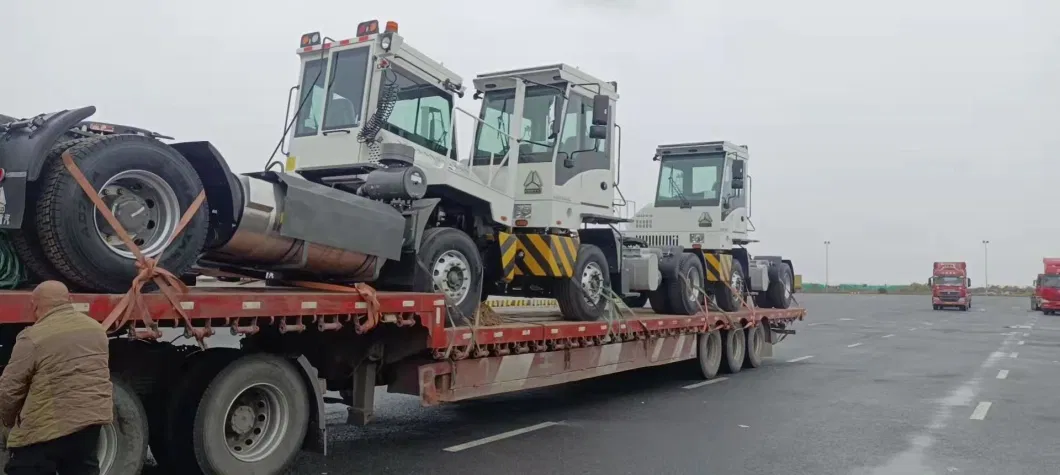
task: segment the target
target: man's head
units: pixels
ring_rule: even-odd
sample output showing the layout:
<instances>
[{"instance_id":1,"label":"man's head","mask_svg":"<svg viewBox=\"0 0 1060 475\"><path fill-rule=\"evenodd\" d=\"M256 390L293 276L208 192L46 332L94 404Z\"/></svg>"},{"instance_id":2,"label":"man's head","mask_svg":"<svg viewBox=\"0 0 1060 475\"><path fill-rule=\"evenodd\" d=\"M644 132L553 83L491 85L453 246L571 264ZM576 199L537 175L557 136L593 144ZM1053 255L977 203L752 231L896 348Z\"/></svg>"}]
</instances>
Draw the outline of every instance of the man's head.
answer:
<instances>
[{"instance_id":1,"label":"man's head","mask_svg":"<svg viewBox=\"0 0 1060 475\"><path fill-rule=\"evenodd\" d=\"M32 310L35 320L38 320L56 307L62 305L70 303L70 297L68 288L61 282L52 280L40 283L32 292L31 301Z\"/></svg>"}]
</instances>

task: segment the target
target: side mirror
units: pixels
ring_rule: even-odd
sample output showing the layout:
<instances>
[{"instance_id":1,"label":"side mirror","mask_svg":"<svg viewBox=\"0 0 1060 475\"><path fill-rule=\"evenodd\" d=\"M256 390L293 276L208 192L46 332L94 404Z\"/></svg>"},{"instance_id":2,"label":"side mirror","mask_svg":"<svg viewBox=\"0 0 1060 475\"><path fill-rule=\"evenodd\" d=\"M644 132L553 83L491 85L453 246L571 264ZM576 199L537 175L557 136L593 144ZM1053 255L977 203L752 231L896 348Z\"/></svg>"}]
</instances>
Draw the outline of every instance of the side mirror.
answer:
<instances>
[{"instance_id":1,"label":"side mirror","mask_svg":"<svg viewBox=\"0 0 1060 475\"><path fill-rule=\"evenodd\" d=\"M560 103L556 103L554 109L554 115L550 133L549 139L555 139L560 136L563 116L564 113L563 108Z\"/></svg>"},{"instance_id":2,"label":"side mirror","mask_svg":"<svg viewBox=\"0 0 1060 475\"><path fill-rule=\"evenodd\" d=\"M608 130L607 125L591 125L589 132L589 138L599 140L606 139L608 134Z\"/></svg>"},{"instance_id":3,"label":"side mirror","mask_svg":"<svg viewBox=\"0 0 1060 475\"><path fill-rule=\"evenodd\" d=\"M967 278L966 281L966 287L972 287L971 281L972 282L970 278Z\"/></svg>"},{"instance_id":4,"label":"side mirror","mask_svg":"<svg viewBox=\"0 0 1060 475\"><path fill-rule=\"evenodd\" d=\"M743 189L744 187L744 181L742 178L738 179L734 177L731 184L732 189L736 190Z\"/></svg>"},{"instance_id":5,"label":"side mirror","mask_svg":"<svg viewBox=\"0 0 1060 475\"><path fill-rule=\"evenodd\" d=\"M732 164L732 177L734 182L738 180L742 181L745 176L745 162L742 160L734 160Z\"/></svg>"},{"instance_id":6,"label":"side mirror","mask_svg":"<svg viewBox=\"0 0 1060 475\"><path fill-rule=\"evenodd\" d=\"M607 126L610 122L610 98L605 95L599 94L594 96L593 101L593 109L592 126Z\"/></svg>"},{"instance_id":7,"label":"side mirror","mask_svg":"<svg viewBox=\"0 0 1060 475\"><path fill-rule=\"evenodd\" d=\"M933 284L933 278L929 278L927 285L930 286L934 285Z\"/></svg>"}]
</instances>

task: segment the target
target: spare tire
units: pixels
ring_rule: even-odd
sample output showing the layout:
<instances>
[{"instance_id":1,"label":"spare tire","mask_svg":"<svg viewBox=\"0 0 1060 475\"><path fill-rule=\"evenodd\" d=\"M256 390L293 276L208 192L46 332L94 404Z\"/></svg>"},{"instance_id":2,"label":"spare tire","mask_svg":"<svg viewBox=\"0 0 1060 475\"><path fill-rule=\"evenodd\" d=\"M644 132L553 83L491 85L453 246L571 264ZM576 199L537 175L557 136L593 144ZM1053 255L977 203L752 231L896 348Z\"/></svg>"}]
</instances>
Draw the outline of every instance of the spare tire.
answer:
<instances>
[{"instance_id":1,"label":"spare tire","mask_svg":"<svg viewBox=\"0 0 1060 475\"><path fill-rule=\"evenodd\" d=\"M208 206L204 202L183 230L168 246L181 217L204 187L191 164L174 149L149 137L130 135L113 135L93 138L78 143L67 151L145 256L159 259L159 266L181 276L196 262L208 234ZM45 254L61 275L76 286L95 291L116 293L126 291L138 272L133 254L109 225L64 166L60 158L46 162L40 181L41 193L36 210L37 229Z\"/></svg>"}]
</instances>

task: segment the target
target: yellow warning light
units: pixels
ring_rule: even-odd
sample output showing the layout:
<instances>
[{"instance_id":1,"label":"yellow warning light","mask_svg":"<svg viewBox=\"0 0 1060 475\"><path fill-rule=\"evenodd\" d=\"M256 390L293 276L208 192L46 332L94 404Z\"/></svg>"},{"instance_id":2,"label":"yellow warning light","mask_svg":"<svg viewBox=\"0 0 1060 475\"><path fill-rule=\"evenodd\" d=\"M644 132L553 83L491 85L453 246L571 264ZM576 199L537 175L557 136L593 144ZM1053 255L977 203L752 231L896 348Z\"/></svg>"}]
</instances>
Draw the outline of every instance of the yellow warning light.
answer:
<instances>
[{"instance_id":1,"label":"yellow warning light","mask_svg":"<svg viewBox=\"0 0 1060 475\"><path fill-rule=\"evenodd\" d=\"M385 28L385 32L394 32L394 33L398 32L398 23L394 21L387 21Z\"/></svg>"}]
</instances>

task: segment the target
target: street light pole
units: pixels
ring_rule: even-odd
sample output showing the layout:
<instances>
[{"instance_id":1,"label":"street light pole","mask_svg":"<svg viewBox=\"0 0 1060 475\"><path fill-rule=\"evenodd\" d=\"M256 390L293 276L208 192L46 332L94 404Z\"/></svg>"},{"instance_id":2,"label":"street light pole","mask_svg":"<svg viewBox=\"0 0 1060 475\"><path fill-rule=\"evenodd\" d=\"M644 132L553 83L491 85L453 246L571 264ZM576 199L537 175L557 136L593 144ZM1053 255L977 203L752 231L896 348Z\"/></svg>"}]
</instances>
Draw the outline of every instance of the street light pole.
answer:
<instances>
[{"instance_id":1,"label":"street light pole","mask_svg":"<svg viewBox=\"0 0 1060 475\"><path fill-rule=\"evenodd\" d=\"M981 240L984 247L984 291L989 291L988 276L989 265L988 256L988 246L990 242L989 240Z\"/></svg>"},{"instance_id":2,"label":"street light pole","mask_svg":"<svg viewBox=\"0 0 1060 475\"><path fill-rule=\"evenodd\" d=\"M826 290L829 286L829 247L832 241L827 240L824 241L825 251L825 282Z\"/></svg>"}]
</instances>

